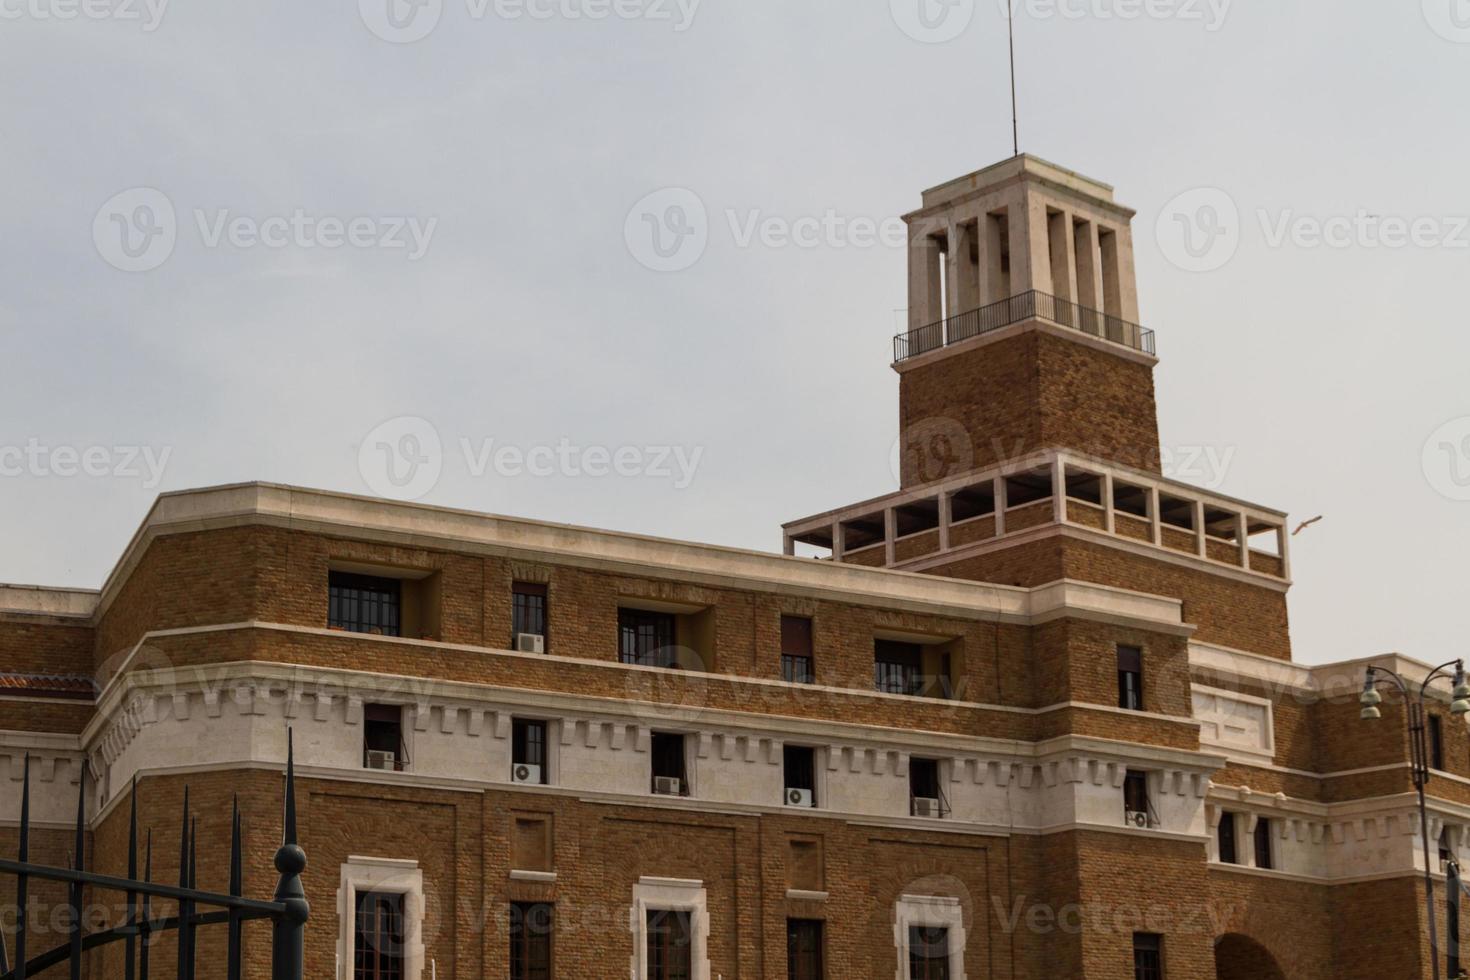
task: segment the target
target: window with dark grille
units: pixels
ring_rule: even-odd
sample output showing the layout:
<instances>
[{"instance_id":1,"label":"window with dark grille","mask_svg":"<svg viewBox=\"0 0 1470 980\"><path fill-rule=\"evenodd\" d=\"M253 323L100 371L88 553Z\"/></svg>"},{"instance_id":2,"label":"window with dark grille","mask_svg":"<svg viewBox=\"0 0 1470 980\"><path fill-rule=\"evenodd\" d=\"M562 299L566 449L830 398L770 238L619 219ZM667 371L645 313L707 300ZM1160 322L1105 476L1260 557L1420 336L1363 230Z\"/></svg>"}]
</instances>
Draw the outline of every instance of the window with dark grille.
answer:
<instances>
[{"instance_id":1,"label":"window with dark grille","mask_svg":"<svg viewBox=\"0 0 1470 980\"><path fill-rule=\"evenodd\" d=\"M1222 814L1217 834L1218 840L1219 857L1222 864L1238 864L1236 825L1235 813L1226 812Z\"/></svg>"},{"instance_id":2,"label":"window with dark grille","mask_svg":"<svg viewBox=\"0 0 1470 980\"><path fill-rule=\"evenodd\" d=\"M554 920L553 905L538 903L513 903L510 912L510 980L552 980L552 944Z\"/></svg>"},{"instance_id":3,"label":"window with dark grille","mask_svg":"<svg viewBox=\"0 0 1470 980\"><path fill-rule=\"evenodd\" d=\"M909 765L909 775L911 802L911 811L913 815L938 817L943 816L947 808L941 791L940 768L938 759L912 758ZM923 812L923 806L932 807L937 800L939 812Z\"/></svg>"},{"instance_id":4,"label":"window with dark grille","mask_svg":"<svg viewBox=\"0 0 1470 980\"><path fill-rule=\"evenodd\" d=\"M1121 646L1117 649L1119 697L1119 707L1128 710L1140 711L1144 710L1143 693L1143 669L1141 648Z\"/></svg>"},{"instance_id":5,"label":"window with dark grille","mask_svg":"<svg viewBox=\"0 0 1470 980\"><path fill-rule=\"evenodd\" d=\"M514 647L516 637L522 634L532 634L547 637L547 585L517 582L512 585L512 647Z\"/></svg>"},{"instance_id":6,"label":"window with dark grille","mask_svg":"<svg viewBox=\"0 0 1470 980\"><path fill-rule=\"evenodd\" d=\"M949 930L943 927L909 926L909 948L910 980L950 980Z\"/></svg>"},{"instance_id":7,"label":"window with dark grille","mask_svg":"<svg viewBox=\"0 0 1470 980\"><path fill-rule=\"evenodd\" d=\"M1429 748L1429 765L1433 770L1445 771L1445 758L1442 719L1436 715L1429 715L1427 719L1428 724Z\"/></svg>"},{"instance_id":8,"label":"window with dark grille","mask_svg":"<svg viewBox=\"0 0 1470 980\"><path fill-rule=\"evenodd\" d=\"M512 727L513 770L517 773L518 781L546 784L548 772L547 747L547 722L521 719L514 719ZM521 778L520 773L526 771L526 778ZM538 774L540 778L529 778Z\"/></svg>"},{"instance_id":9,"label":"window with dark grille","mask_svg":"<svg viewBox=\"0 0 1470 980\"><path fill-rule=\"evenodd\" d=\"M1271 821L1265 818L1259 818L1253 835L1255 866L1259 869L1269 870L1274 867L1272 845Z\"/></svg>"},{"instance_id":10,"label":"window with dark grille","mask_svg":"<svg viewBox=\"0 0 1470 980\"><path fill-rule=\"evenodd\" d=\"M1124 789L1125 810L1130 814L1140 813L1148 815L1151 809L1149 798L1147 773L1130 769L1125 778Z\"/></svg>"},{"instance_id":11,"label":"window with dark grille","mask_svg":"<svg viewBox=\"0 0 1470 980\"><path fill-rule=\"evenodd\" d=\"M816 777L815 772L815 751L812 747L792 746L788 745L783 748L784 781L788 797L786 801L788 805L802 805L815 806ZM808 794L806 798L809 802L803 803L801 797L793 795L793 791Z\"/></svg>"},{"instance_id":12,"label":"window with dark grille","mask_svg":"<svg viewBox=\"0 0 1470 980\"><path fill-rule=\"evenodd\" d=\"M401 602L402 582L393 579L339 572L329 572L329 615L328 624L331 628L360 633L399 636L401 628Z\"/></svg>"},{"instance_id":13,"label":"window with dark grille","mask_svg":"<svg viewBox=\"0 0 1470 980\"><path fill-rule=\"evenodd\" d=\"M811 618L790 616L782 616L781 621L782 663L783 680L794 683L810 684L815 682L813 662L813 627Z\"/></svg>"},{"instance_id":14,"label":"window with dark grille","mask_svg":"<svg viewBox=\"0 0 1470 980\"><path fill-rule=\"evenodd\" d=\"M1163 980L1162 951L1162 937L1155 934L1135 933L1134 938L1134 970L1135 980Z\"/></svg>"},{"instance_id":15,"label":"window with dark grille","mask_svg":"<svg viewBox=\"0 0 1470 980\"><path fill-rule=\"evenodd\" d=\"M675 779L679 781L679 795L688 795L688 782L686 774L685 736L681 734L655 732L651 737L651 756L653 781L653 791L658 792L660 779Z\"/></svg>"},{"instance_id":16,"label":"window with dark grille","mask_svg":"<svg viewBox=\"0 0 1470 980\"><path fill-rule=\"evenodd\" d=\"M675 667L675 618L672 614L633 609L619 609L620 644L619 648L621 663L666 668Z\"/></svg>"},{"instance_id":17,"label":"window with dark grille","mask_svg":"<svg viewBox=\"0 0 1470 980\"><path fill-rule=\"evenodd\" d=\"M408 763L406 745L403 739L402 707L398 705L364 704L364 767L398 771L402 771Z\"/></svg>"},{"instance_id":18,"label":"window with dark grille","mask_svg":"<svg viewBox=\"0 0 1470 980\"><path fill-rule=\"evenodd\" d=\"M403 980L405 975L403 910L404 895L367 892L356 896L356 924L354 944L354 980Z\"/></svg>"},{"instance_id":19,"label":"window with dark grille","mask_svg":"<svg viewBox=\"0 0 1470 980\"><path fill-rule=\"evenodd\" d=\"M874 685L876 690L886 693L912 695L919 693L921 686L922 655L919 645L887 640L876 640L874 651Z\"/></svg>"},{"instance_id":20,"label":"window with dark grille","mask_svg":"<svg viewBox=\"0 0 1470 980\"><path fill-rule=\"evenodd\" d=\"M647 980L692 980L692 946L691 915L688 911L648 910L646 921Z\"/></svg>"},{"instance_id":21,"label":"window with dark grille","mask_svg":"<svg viewBox=\"0 0 1470 980\"><path fill-rule=\"evenodd\" d=\"M814 920L793 920L788 920L788 980L823 980L823 922Z\"/></svg>"}]
</instances>

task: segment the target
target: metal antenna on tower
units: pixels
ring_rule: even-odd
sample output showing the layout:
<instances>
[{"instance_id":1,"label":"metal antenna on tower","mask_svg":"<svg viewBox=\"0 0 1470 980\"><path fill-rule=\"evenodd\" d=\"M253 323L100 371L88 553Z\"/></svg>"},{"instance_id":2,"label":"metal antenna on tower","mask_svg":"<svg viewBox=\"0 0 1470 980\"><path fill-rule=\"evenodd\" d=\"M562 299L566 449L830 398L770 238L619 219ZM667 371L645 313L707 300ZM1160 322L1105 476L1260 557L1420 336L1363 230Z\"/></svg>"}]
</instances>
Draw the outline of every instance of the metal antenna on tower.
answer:
<instances>
[{"instance_id":1,"label":"metal antenna on tower","mask_svg":"<svg viewBox=\"0 0 1470 980\"><path fill-rule=\"evenodd\" d=\"M1015 0L1007 0L1008 30L1009 42L1011 92L1013 115L1013 146L1015 155L1019 157L1018 117L1017 106L1014 31L1014 10Z\"/></svg>"}]
</instances>

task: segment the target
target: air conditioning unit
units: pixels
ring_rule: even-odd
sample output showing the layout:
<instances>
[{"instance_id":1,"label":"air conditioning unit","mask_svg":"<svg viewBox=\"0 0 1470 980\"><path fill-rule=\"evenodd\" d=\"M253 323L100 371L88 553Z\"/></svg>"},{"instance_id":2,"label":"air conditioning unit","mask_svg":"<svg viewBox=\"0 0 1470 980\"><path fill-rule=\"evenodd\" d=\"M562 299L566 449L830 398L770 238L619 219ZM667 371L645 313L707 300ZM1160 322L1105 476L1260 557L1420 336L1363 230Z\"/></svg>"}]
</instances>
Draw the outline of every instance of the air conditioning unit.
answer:
<instances>
[{"instance_id":1,"label":"air conditioning unit","mask_svg":"<svg viewBox=\"0 0 1470 980\"><path fill-rule=\"evenodd\" d=\"M368 750L367 755L367 768L372 769L392 771L396 768L396 753L391 751L375 750Z\"/></svg>"},{"instance_id":2,"label":"air conditioning unit","mask_svg":"<svg viewBox=\"0 0 1470 980\"><path fill-rule=\"evenodd\" d=\"M539 785L542 781L542 771L540 766L525 764L515 764L513 768L513 782L520 784L532 784Z\"/></svg>"},{"instance_id":3,"label":"air conditioning unit","mask_svg":"<svg viewBox=\"0 0 1470 980\"><path fill-rule=\"evenodd\" d=\"M521 633L516 635L516 651L521 653L538 654L545 654L545 636L540 634Z\"/></svg>"},{"instance_id":4,"label":"air conditioning unit","mask_svg":"<svg viewBox=\"0 0 1470 980\"><path fill-rule=\"evenodd\" d=\"M815 803L813 791L805 789L789 788L786 792L786 801L787 805L799 807L814 807Z\"/></svg>"},{"instance_id":5,"label":"air conditioning unit","mask_svg":"<svg viewBox=\"0 0 1470 980\"><path fill-rule=\"evenodd\" d=\"M656 794L675 796L681 795L682 789L682 783L680 779L672 777L657 777L654 781L654 790Z\"/></svg>"},{"instance_id":6,"label":"air conditioning unit","mask_svg":"<svg viewBox=\"0 0 1470 980\"><path fill-rule=\"evenodd\" d=\"M913 815L920 817L937 818L942 817L941 804L939 799L916 797L913 800Z\"/></svg>"},{"instance_id":7,"label":"air conditioning unit","mask_svg":"<svg viewBox=\"0 0 1470 980\"><path fill-rule=\"evenodd\" d=\"M1151 826L1151 822L1147 813L1143 811L1126 811L1126 822L1129 826L1141 829L1147 829Z\"/></svg>"}]
</instances>

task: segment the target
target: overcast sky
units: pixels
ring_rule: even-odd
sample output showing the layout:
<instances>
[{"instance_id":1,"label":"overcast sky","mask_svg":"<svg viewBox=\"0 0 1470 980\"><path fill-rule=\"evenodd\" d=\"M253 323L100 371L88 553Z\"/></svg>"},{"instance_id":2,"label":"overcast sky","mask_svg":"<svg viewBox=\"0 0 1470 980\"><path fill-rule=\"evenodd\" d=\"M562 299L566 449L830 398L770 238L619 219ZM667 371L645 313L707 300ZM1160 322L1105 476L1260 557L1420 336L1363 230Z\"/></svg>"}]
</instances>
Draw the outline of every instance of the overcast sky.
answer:
<instances>
[{"instance_id":1,"label":"overcast sky","mask_svg":"<svg viewBox=\"0 0 1470 980\"><path fill-rule=\"evenodd\" d=\"M386 490L437 504L778 551L781 522L893 489L898 387L889 345L905 306L905 256L883 233L928 187L1011 155L1003 0L637 0L349 0L161 5L155 0L0 0L0 350L0 581L98 587L158 491L258 479L363 493ZM1161 433L1189 480L1321 522L1296 537L1292 627L1298 659L1314 663L1393 650L1436 662L1463 654L1470 499L1470 344L1464 290L1470 255L1465 94L1470 78L1470 4L1463 0L1242 3L1213 0L1022 0L1017 16L1022 148L1107 182L1134 208L1141 319L1158 332ZM384 470L388 451L427 461L416 469Z\"/></svg>"}]
</instances>

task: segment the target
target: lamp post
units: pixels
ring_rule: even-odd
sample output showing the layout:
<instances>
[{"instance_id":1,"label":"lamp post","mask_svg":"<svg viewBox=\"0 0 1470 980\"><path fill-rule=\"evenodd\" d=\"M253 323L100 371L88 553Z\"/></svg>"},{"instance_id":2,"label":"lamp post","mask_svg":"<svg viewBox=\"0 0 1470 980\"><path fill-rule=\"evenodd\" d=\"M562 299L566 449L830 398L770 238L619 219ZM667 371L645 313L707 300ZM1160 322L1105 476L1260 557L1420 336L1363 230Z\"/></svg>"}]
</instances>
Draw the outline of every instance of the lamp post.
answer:
<instances>
[{"instance_id":1,"label":"lamp post","mask_svg":"<svg viewBox=\"0 0 1470 980\"><path fill-rule=\"evenodd\" d=\"M1442 665L1429 674L1415 692L1413 684L1392 670L1371 666L1367 668L1364 686L1360 699L1362 720L1376 720L1381 718L1380 705L1383 699L1377 688L1378 677L1391 679L1403 694L1409 725L1412 778L1417 791L1424 856L1424 873L1433 980L1440 980L1437 928L1434 905L1431 850L1428 835L1428 821L1425 789L1431 777L1430 760L1428 751L1425 701L1430 684L1440 677L1449 677L1449 669L1454 668L1451 713L1458 717L1470 713L1470 688L1462 661L1456 660Z\"/></svg>"}]
</instances>

